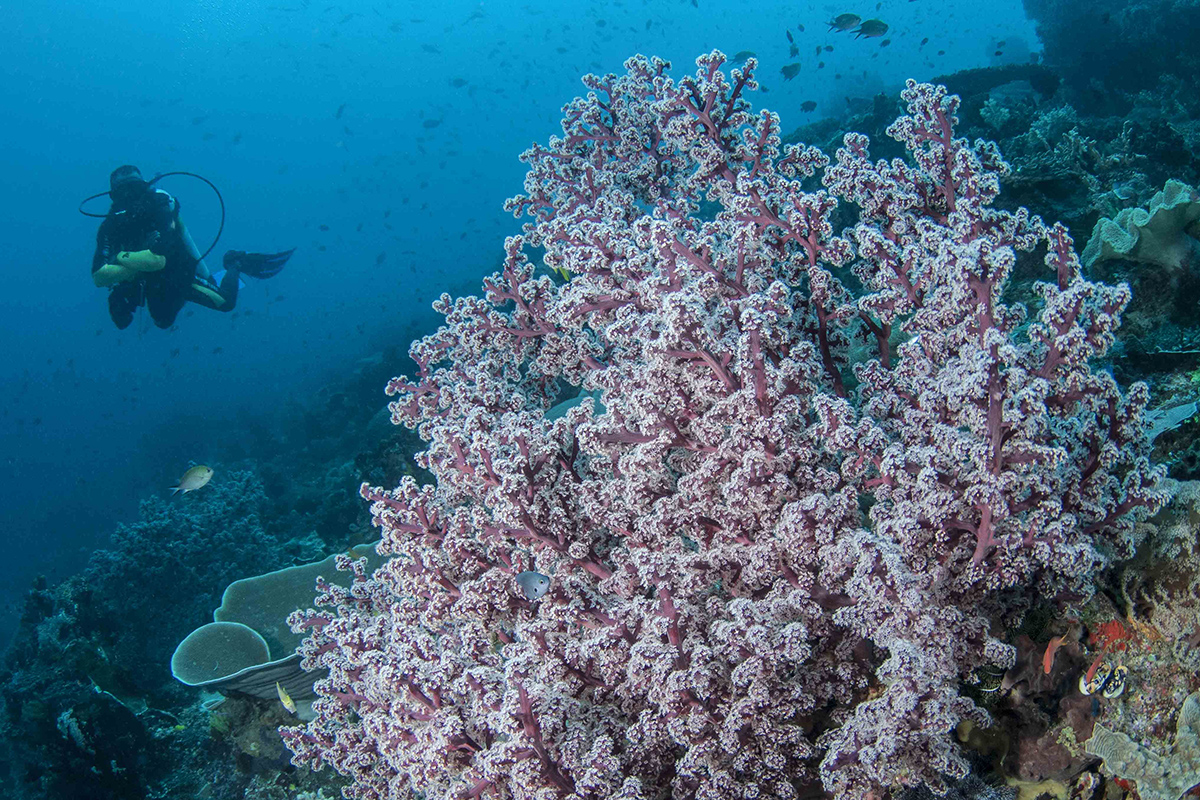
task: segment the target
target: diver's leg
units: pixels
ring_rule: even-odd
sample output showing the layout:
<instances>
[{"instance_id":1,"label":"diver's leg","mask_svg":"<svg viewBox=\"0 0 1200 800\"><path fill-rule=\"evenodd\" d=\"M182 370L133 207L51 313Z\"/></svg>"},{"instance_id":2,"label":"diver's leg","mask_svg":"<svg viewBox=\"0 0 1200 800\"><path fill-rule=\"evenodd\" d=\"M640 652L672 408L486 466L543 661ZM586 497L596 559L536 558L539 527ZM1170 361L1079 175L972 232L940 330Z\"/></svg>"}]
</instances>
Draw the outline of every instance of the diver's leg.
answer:
<instances>
[{"instance_id":1,"label":"diver's leg","mask_svg":"<svg viewBox=\"0 0 1200 800\"><path fill-rule=\"evenodd\" d=\"M190 286L187 293L186 300L208 308L224 312L232 311L236 307L239 285L239 275L237 270L230 269L225 272L219 287L214 288L211 282L194 281Z\"/></svg>"},{"instance_id":2,"label":"diver's leg","mask_svg":"<svg viewBox=\"0 0 1200 800\"><path fill-rule=\"evenodd\" d=\"M147 288L147 304L149 312L155 324L160 328L166 329L173 325L179 312L186 301L184 294L170 284L164 284Z\"/></svg>"},{"instance_id":3,"label":"diver's leg","mask_svg":"<svg viewBox=\"0 0 1200 800\"><path fill-rule=\"evenodd\" d=\"M132 291L134 287L126 285L115 287L109 294L108 301L110 316L118 329L123 330L131 324L134 312L138 305L139 298L136 292Z\"/></svg>"}]
</instances>

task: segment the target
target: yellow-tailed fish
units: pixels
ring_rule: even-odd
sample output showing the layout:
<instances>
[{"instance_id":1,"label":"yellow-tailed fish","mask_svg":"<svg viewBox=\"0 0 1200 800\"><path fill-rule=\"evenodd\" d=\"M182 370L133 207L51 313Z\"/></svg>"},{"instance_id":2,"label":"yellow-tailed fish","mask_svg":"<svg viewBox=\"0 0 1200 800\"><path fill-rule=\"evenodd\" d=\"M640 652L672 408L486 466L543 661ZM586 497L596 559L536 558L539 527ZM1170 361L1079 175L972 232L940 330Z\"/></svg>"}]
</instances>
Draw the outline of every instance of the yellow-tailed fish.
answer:
<instances>
[{"instance_id":1,"label":"yellow-tailed fish","mask_svg":"<svg viewBox=\"0 0 1200 800\"><path fill-rule=\"evenodd\" d=\"M294 714L296 713L296 705L295 703L281 683L277 681L276 686L277 691L280 701L283 706L289 713Z\"/></svg>"},{"instance_id":2,"label":"yellow-tailed fish","mask_svg":"<svg viewBox=\"0 0 1200 800\"><path fill-rule=\"evenodd\" d=\"M213 470L207 466L201 465L197 465L192 467L186 471L180 480L178 485L172 488L172 494L178 492L187 493L201 488L207 484L213 475Z\"/></svg>"}]
</instances>

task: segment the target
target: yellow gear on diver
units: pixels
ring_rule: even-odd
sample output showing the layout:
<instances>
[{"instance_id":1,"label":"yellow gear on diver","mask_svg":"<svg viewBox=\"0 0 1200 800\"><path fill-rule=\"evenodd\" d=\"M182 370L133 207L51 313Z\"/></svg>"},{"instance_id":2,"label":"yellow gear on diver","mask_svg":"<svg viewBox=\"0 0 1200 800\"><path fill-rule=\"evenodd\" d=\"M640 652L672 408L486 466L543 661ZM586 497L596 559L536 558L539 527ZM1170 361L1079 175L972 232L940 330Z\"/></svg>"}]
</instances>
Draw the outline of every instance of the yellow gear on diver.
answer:
<instances>
[{"instance_id":1,"label":"yellow gear on diver","mask_svg":"<svg viewBox=\"0 0 1200 800\"><path fill-rule=\"evenodd\" d=\"M207 285L195 280L192 284L192 288L209 298L213 303L213 309L220 310L225 303L226 299Z\"/></svg>"},{"instance_id":2,"label":"yellow gear on diver","mask_svg":"<svg viewBox=\"0 0 1200 800\"><path fill-rule=\"evenodd\" d=\"M152 272L161 271L166 265L166 258L147 249L139 251L122 251L116 255L116 264L140 272Z\"/></svg>"},{"instance_id":3,"label":"yellow gear on diver","mask_svg":"<svg viewBox=\"0 0 1200 800\"><path fill-rule=\"evenodd\" d=\"M117 264L108 263L92 273L94 285L98 287L110 287L118 284L136 279L140 273Z\"/></svg>"}]
</instances>

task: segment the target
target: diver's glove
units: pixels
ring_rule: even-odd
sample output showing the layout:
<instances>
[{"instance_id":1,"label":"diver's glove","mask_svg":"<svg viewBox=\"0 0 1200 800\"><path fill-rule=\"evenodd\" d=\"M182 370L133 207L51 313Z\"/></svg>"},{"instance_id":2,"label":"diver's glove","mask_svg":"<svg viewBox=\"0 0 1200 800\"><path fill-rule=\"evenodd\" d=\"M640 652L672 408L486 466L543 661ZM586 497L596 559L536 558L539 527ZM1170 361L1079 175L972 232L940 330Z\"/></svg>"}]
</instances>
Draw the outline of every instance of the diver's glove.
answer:
<instances>
[{"instance_id":1,"label":"diver's glove","mask_svg":"<svg viewBox=\"0 0 1200 800\"><path fill-rule=\"evenodd\" d=\"M138 251L123 251L117 254L116 263L121 266L139 272L154 272L161 271L166 265L166 258L147 249Z\"/></svg>"}]
</instances>

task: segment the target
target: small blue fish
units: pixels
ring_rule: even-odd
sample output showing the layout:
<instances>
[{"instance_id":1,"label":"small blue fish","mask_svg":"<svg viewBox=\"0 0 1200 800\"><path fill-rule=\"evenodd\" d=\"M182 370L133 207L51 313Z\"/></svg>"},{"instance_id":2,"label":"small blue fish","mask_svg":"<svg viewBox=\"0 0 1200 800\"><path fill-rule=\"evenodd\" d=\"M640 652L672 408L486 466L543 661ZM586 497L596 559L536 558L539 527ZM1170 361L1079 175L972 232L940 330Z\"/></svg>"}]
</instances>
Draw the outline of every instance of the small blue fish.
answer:
<instances>
[{"instance_id":1,"label":"small blue fish","mask_svg":"<svg viewBox=\"0 0 1200 800\"><path fill-rule=\"evenodd\" d=\"M523 571L516 576L517 583L525 597L531 601L536 601L542 598L548 590L551 582L550 577L535 571Z\"/></svg>"}]
</instances>

